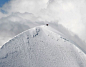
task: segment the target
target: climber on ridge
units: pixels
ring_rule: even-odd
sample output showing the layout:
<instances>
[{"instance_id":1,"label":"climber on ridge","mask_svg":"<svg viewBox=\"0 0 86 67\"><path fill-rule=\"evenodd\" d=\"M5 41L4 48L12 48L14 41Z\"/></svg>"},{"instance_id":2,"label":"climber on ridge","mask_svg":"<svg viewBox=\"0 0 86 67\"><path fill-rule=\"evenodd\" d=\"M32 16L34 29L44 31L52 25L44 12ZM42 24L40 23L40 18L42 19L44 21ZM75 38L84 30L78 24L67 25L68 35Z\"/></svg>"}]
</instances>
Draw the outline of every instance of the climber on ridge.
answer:
<instances>
[{"instance_id":1,"label":"climber on ridge","mask_svg":"<svg viewBox=\"0 0 86 67\"><path fill-rule=\"evenodd\" d=\"M46 24L47 27L49 24Z\"/></svg>"}]
</instances>

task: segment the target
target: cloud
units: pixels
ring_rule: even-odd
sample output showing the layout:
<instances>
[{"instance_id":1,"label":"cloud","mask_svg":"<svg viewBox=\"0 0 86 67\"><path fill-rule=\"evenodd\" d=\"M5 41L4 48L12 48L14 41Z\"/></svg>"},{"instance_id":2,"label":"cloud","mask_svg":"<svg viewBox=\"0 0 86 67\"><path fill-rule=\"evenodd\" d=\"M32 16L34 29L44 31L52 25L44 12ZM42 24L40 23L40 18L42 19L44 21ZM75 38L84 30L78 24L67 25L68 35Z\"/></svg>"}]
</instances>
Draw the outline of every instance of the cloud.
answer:
<instances>
[{"instance_id":1,"label":"cloud","mask_svg":"<svg viewBox=\"0 0 86 67\"><path fill-rule=\"evenodd\" d=\"M6 16L4 17L10 17L9 21L10 20L14 22L19 21L23 19L24 20L29 20L33 22L47 21L50 22L59 22L57 23L61 24L69 30L70 30L79 36L81 39L86 40L85 36L86 38L86 1L84 0L11 0L11 1L5 4L1 9L7 12ZM1 11L0 14L1 16L0 17L2 18L4 14Z\"/></svg>"},{"instance_id":2,"label":"cloud","mask_svg":"<svg viewBox=\"0 0 86 67\"><path fill-rule=\"evenodd\" d=\"M0 12L0 18L2 18L3 14L3 13Z\"/></svg>"},{"instance_id":3,"label":"cloud","mask_svg":"<svg viewBox=\"0 0 86 67\"><path fill-rule=\"evenodd\" d=\"M8 12L10 13L11 12L16 12L25 13L26 12L33 13L33 14L39 11L44 8L46 8L46 4L48 0L40 0L42 1L38 0L20 0L22 1L18 0L11 0L9 3L4 5L3 8L4 9ZM10 9L10 10L9 11L9 9Z\"/></svg>"},{"instance_id":4,"label":"cloud","mask_svg":"<svg viewBox=\"0 0 86 67\"><path fill-rule=\"evenodd\" d=\"M0 22L1 21L2 22L8 22L6 21L13 22L23 22L27 20L27 21L36 22L37 20L37 16L36 18L33 14L29 13L23 13L15 12L17 13L13 13L5 17L1 18Z\"/></svg>"}]
</instances>

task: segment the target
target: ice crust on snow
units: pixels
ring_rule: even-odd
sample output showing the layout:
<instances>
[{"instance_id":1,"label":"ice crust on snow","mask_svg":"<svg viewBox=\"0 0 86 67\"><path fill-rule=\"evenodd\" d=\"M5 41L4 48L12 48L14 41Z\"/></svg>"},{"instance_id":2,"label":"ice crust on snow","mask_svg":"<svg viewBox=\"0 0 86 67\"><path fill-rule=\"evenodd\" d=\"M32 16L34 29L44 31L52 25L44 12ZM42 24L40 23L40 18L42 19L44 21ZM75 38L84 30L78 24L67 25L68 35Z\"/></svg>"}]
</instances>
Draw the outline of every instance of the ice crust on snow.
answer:
<instances>
[{"instance_id":1,"label":"ice crust on snow","mask_svg":"<svg viewBox=\"0 0 86 67\"><path fill-rule=\"evenodd\" d=\"M1 47L0 52L0 67L86 67L86 54L73 43L66 38L65 35L64 35L58 31L48 26L39 26L41 27L36 27L28 30L18 35L9 41L4 45Z\"/></svg>"}]
</instances>

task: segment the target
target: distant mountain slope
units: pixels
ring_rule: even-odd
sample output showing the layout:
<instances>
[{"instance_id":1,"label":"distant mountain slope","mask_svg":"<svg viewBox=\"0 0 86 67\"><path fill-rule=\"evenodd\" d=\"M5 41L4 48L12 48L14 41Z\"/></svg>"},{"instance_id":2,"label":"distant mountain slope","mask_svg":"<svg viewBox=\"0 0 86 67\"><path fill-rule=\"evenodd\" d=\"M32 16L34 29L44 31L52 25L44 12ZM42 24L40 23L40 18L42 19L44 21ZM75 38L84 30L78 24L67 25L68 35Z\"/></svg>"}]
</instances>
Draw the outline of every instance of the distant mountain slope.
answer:
<instances>
[{"instance_id":1,"label":"distant mountain slope","mask_svg":"<svg viewBox=\"0 0 86 67\"><path fill-rule=\"evenodd\" d=\"M0 67L86 67L86 54L81 50L77 47L71 42L66 38L66 36L52 28L48 26L49 27L45 26L39 26L41 27L36 27L28 30L18 35L11 40L1 47L0 52Z\"/></svg>"}]
</instances>

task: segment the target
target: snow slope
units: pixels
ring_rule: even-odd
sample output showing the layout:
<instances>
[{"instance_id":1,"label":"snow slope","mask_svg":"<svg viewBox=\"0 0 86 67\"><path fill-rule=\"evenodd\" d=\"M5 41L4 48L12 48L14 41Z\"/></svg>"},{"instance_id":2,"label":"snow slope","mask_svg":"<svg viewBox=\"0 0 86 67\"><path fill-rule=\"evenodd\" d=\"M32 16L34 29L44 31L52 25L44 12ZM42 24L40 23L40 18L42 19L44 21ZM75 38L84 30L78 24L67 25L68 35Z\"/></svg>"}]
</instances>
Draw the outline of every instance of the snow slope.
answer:
<instances>
[{"instance_id":1,"label":"snow slope","mask_svg":"<svg viewBox=\"0 0 86 67\"><path fill-rule=\"evenodd\" d=\"M83 41L75 34L69 30L66 29L66 28L59 24L53 23L49 23L49 27L50 26L60 32L66 36L66 38L67 38L78 47L86 54L86 43Z\"/></svg>"},{"instance_id":2,"label":"snow slope","mask_svg":"<svg viewBox=\"0 0 86 67\"><path fill-rule=\"evenodd\" d=\"M26 21L26 22L22 20L22 22L14 22L3 19L3 21L0 20L0 46L1 46L7 42L9 40L20 33L26 30L39 25L42 25L42 23L38 24L40 23L34 23L30 21Z\"/></svg>"},{"instance_id":3,"label":"snow slope","mask_svg":"<svg viewBox=\"0 0 86 67\"><path fill-rule=\"evenodd\" d=\"M0 52L0 67L86 67L86 54L80 49L76 46L70 41L66 38L67 37L58 31L48 26L39 26L41 27L36 27L28 30L18 35L12 39L4 45L1 47Z\"/></svg>"}]
</instances>

